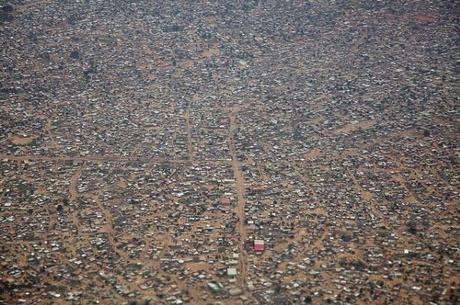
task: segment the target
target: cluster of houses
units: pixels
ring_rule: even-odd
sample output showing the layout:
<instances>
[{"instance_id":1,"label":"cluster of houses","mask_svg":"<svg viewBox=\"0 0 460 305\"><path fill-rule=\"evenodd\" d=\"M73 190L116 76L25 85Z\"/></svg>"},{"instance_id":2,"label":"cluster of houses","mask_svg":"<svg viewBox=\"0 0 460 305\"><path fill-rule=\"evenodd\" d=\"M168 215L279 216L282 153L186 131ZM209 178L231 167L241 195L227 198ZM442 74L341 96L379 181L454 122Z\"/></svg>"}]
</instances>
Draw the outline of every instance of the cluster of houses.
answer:
<instances>
[{"instance_id":1,"label":"cluster of houses","mask_svg":"<svg viewBox=\"0 0 460 305\"><path fill-rule=\"evenodd\" d=\"M170 304L209 305L296 304L453 305L459 303L459 129L455 72L458 15L453 1L289 1L263 0L202 2L192 1L3 1L0 5L1 50L0 83L0 304Z\"/></svg>"}]
</instances>

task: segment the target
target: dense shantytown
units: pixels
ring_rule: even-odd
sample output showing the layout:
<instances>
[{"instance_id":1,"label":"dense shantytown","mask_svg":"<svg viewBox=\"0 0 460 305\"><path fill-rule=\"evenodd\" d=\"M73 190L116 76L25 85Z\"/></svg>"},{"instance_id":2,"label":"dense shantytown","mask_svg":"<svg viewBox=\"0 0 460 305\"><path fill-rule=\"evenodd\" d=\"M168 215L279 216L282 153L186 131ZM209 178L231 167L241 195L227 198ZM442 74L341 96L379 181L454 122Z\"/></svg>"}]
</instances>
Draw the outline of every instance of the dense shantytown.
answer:
<instances>
[{"instance_id":1,"label":"dense shantytown","mask_svg":"<svg viewBox=\"0 0 460 305\"><path fill-rule=\"evenodd\" d=\"M371 1L343 0L148 1L144 0L1 0L0 13L0 304L245 305L347 304L352 305L455 305L460 303L459 91L458 82L460 5L456 0Z\"/></svg>"}]
</instances>

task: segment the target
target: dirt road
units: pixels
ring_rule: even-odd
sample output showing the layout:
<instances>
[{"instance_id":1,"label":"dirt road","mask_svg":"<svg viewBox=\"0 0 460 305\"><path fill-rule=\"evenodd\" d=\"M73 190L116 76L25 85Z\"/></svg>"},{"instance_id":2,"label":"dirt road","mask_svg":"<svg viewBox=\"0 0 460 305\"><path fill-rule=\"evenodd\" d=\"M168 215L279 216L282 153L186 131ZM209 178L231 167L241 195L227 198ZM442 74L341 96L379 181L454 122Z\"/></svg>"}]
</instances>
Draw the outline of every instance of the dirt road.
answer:
<instances>
[{"instance_id":1,"label":"dirt road","mask_svg":"<svg viewBox=\"0 0 460 305\"><path fill-rule=\"evenodd\" d=\"M232 162L232 166L236 185L237 201L237 205L235 211L239 219L237 227L240 236L239 245L239 267L240 267L238 280L242 289L246 292L247 260L247 254L243 247L247 237L245 222L245 207L246 201L244 196L245 192L244 179L241 170L241 165L237 157L237 154L235 146L234 133L236 128L235 117L235 112L233 109L229 115L230 119L229 146Z\"/></svg>"}]
</instances>

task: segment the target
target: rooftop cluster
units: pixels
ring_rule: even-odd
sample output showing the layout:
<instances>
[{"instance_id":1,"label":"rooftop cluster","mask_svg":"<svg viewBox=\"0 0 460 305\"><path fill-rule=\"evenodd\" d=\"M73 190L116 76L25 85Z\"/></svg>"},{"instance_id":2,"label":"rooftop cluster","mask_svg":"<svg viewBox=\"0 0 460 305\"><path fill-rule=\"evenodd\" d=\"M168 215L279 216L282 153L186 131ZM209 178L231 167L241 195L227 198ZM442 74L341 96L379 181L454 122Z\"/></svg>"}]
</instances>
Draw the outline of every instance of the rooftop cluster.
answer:
<instances>
[{"instance_id":1,"label":"rooftop cluster","mask_svg":"<svg viewBox=\"0 0 460 305\"><path fill-rule=\"evenodd\" d=\"M276 0L220 1L24 1L1 2L0 11L0 250L0 304L134 304L245 305L350 304L458 305L460 293L459 184L459 106L455 66L458 62L458 4L454 1L280 1Z\"/></svg>"}]
</instances>

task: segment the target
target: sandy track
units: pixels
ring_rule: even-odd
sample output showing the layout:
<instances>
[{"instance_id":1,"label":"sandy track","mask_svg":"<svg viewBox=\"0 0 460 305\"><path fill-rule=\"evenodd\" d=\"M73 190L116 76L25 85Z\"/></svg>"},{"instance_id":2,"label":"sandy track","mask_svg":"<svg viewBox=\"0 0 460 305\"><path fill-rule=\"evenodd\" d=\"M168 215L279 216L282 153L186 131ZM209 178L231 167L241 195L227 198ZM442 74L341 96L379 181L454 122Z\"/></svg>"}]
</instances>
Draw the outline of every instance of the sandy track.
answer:
<instances>
[{"instance_id":1,"label":"sandy track","mask_svg":"<svg viewBox=\"0 0 460 305\"><path fill-rule=\"evenodd\" d=\"M245 207L246 201L244 197L245 192L244 179L241 170L241 165L237 157L234 138L234 134L236 126L235 119L235 111L232 110L229 115L230 117L229 147L232 160L232 166L236 184L237 202L236 212L238 217L237 229L240 235L239 246L239 264L240 270L238 279L241 287L245 292L247 291L246 287L247 267L247 254L244 248L244 244L247 238L247 233L245 223Z\"/></svg>"}]
</instances>

